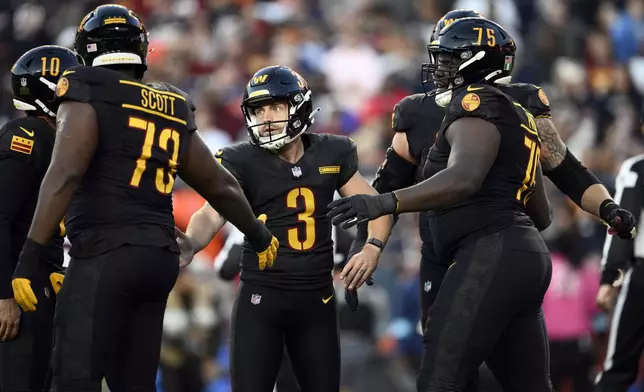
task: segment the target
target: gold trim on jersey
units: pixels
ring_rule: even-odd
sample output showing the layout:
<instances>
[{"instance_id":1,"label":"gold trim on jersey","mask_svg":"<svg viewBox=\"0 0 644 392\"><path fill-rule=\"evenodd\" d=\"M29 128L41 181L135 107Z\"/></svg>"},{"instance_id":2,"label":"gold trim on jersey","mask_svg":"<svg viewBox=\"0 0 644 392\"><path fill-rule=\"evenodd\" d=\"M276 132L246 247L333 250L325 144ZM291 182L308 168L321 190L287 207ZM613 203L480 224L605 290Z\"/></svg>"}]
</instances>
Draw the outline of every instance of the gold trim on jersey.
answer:
<instances>
[{"instance_id":1,"label":"gold trim on jersey","mask_svg":"<svg viewBox=\"0 0 644 392\"><path fill-rule=\"evenodd\" d=\"M186 121L157 111L149 109L144 108L139 106L127 104L120 105L124 108L140 111L159 116L166 119L177 122L183 125L187 125Z\"/></svg>"},{"instance_id":2,"label":"gold trim on jersey","mask_svg":"<svg viewBox=\"0 0 644 392\"><path fill-rule=\"evenodd\" d=\"M129 85L140 87L154 92L159 94L163 94L178 98L186 102L186 98L179 94L171 92L159 90L155 89L144 84L139 83L127 80L119 80L119 83Z\"/></svg>"}]
</instances>

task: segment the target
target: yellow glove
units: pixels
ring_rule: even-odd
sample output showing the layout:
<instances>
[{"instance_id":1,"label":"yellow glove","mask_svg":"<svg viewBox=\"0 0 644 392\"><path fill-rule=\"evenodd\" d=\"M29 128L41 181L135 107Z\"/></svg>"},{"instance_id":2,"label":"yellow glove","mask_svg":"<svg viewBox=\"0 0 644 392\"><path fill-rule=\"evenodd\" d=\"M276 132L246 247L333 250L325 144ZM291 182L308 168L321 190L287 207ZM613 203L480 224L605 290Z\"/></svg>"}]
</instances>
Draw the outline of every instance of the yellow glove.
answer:
<instances>
[{"instance_id":1,"label":"yellow glove","mask_svg":"<svg viewBox=\"0 0 644 392\"><path fill-rule=\"evenodd\" d=\"M274 235L268 248L261 252L257 253L258 257L258 263L260 270L264 270L267 266L271 268L277 255L277 250L279 246L279 242ZM264 225L267 219L267 214L261 214L258 218Z\"/></svg>"},{"instance_id":2,"label":"yellow glove","mask_svg":"<svg viewBox=\"0 0 644 392\"><path fill-rule=\"evenodd\" d=\"M36 306L38 303L36 296L31 286L31 280L24 278L14 278L12 281L12 286L15 300L25 312L32 312L36 310Z\"/></svg>"},{"instance_id":3,"label":"yellow glove","mask_svg":"<svg viewBox=\"0 0 644 392\"><path fill-rule=\"evenodd\" d=\"M50 282L55 293L55 294L59 294L58 293L62 287L62 286L65 276L63 273L58 272L54 272L49 275Z\"/></svg>"}]
</instances>

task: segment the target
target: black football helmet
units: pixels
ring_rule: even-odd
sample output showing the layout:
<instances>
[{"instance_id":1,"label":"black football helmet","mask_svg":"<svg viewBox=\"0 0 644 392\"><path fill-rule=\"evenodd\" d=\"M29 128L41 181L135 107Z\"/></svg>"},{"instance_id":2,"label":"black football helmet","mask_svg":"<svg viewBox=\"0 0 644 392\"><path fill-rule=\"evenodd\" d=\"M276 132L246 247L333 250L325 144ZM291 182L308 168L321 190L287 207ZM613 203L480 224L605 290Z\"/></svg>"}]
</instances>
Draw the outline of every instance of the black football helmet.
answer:
<instances>
[{"instance_id":1,"label":"black football helmet","mask_svg":"<svg viewBox=\"0 0 644 392\"><path fill-rule=\"evenodd\" d=\"M471 9L458 9L450 11L443 16L439 20L435 25L432 31L429 42L430 43L438 39L438 33L446 27L457 20L468 17L482 17L482 15L476 11ZM421 81L425 94L428 94L429 90L426 85L431 82L431 76L429 70L429 63L423 63L421 66Z\"/></svg>"},{"instance_id":2,"label":"black football helmet","mask_svg":"<svg viewBox=\"0 0 644 392\"><path fill-rule=\"evenodd\" d=\"M428 45L430 60L428 71L437 89L429 96L435 96L436 101L439 106L446 106L450 102L452 89L475 83L509 83L514 63L516 45L513 38L497 23L481 17L476 18L468 17L453 22L439 32L437 38Z\"/></svg>"},{"instance_id":3,"label":"black football helmet","mask_svg":"<svg viewBox=\"0 0 644 392\"><path fill-rule=\"evenodd\" d=\"M247 129L251 142L254 144L270 150L277 150L294 141L308 128L314 123L314 115L319 109L313 111L311 90L309 89L308 84L300 75L289 67L276 65L261 69L255 73L247 85L241 106L242 112L246 121ZM288 106L288 115L286 120L265 122L258 123L255 113L255 109L274 102L285 102ZM261 136L259 126L270 124L283 123L283 130L278 133L265 136Z\"/></svg>"},{"instance_id":4,"label":"black football helmet","mask_svg":"<svg viewBox=\"0 0 644 392\"><path fill-rule=\"evenodd\" d=\"M88 66L134 65L137 73L136 77L141 79L147 68L146 58L148 53L148 34L142 22L134 12L123 6L114 4L106 4L98 7L85 16L82 20L77 31L74 44L74 50L82 56Z\"/></svg>"},{"instance_id":5,"label":"black football helmet","mask_svg":"<svg viewBox=\"0 0 644 392\"><path fill-rule=\"evenodd\" d=\"M13 95L13 102L16 109L24 111L43 113L50 116L55 117L59 103L55 99L56 84L60 76L69 68L84 64L82 58L74 52L62 46L46 45L31 49L22 55L15 63L11 69L11 83Z\"/></svg>"}]
</instances>

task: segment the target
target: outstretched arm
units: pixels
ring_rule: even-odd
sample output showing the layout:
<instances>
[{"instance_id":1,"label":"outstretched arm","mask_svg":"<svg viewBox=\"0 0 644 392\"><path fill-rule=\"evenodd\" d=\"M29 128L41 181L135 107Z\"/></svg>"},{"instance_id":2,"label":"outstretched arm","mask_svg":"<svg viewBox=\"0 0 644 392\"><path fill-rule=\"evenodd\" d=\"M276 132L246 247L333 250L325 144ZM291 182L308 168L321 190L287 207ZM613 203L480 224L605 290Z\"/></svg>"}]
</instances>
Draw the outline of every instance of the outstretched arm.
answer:
<instances>
[{"instance_id":1,"label":"outstretched arm","mask_svg":"<svg viewBox=\"0 0 644 392\"><path fill-rule=\"evenodd\" d=\"M614 202L608 191L598 178L579 161L566 146L560 137L555 125L550 118L537 118L536 122L541 142L542 153L541 160L544 170L544 174L550 178L554 184L576 204L585 211L601 219L612 228L611 234L616 234L623 238L632 238L635 234L635 219L631 212L620 207L618 203Z\"/></svg>"},{"instance_id":2,"label":"outstretched arm","mask_svg":"<svg viewBox=\"0 0 644 392\"><path fill-rule=\"evenodd\" d=\"M446 136L451 147L447 168L417 185L381 195L358 195L337 200L329 204L330 211L326 214L333 218L332 223L336 225L343 223L342 227L347 228L356 224L394 213L413 212L440 209L456 204L477 192L488 173L498 153L500 142L500 133L493 124L480 118L462 117L452 123L447 130Z\"/></svg>"},{"instance_id":3,"label":"outstretched arm","mask_svg":"<svg viewBox=\"0 0 644 392\"><path fill-rule=\"evenodd\" d=\"M488 173L497 155L500 143L500 133L493 124L480 118L468 117L462 117L451 124L446 132L447 141L452 145L447 168L428 179L414 186L395 191L398 202L397 212L401 213L439 209L453 205L467 198L477 192Z\"/></svg>"}]
</instances>

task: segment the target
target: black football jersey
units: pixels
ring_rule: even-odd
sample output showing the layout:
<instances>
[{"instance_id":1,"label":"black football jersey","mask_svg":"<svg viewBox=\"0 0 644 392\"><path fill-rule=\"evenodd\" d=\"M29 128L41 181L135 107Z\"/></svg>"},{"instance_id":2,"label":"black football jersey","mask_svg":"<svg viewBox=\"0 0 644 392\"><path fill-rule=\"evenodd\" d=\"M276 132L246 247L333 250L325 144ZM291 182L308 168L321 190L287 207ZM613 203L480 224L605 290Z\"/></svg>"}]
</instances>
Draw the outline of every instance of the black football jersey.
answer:
<instances>
[{"instance_id":1,"label":"black football jersey","mask_svg":"<svg viewBox=\"0 0 644 392\"><path fill-rule=\"evenodd\" d=\"M427 178L430 173L423 173L429 151L436 139L436 135L448 110L437 105L433 96L429 97L423 93L407 96L395 105L392 115L392 128L394 132L406 132L409 147L409 151L419 164L415 180L419 182ZM551 117L551 111L549 101L544 91L538 86L532 84L518 83L503 85L496 85L497 88L519 103L535 117ZM424 243L431 244L432 240L430 229L429 217L431 212L419 213L419 234ZM448 150L434 152L445 164L448 156ZM440 168L435 167L432 173L438 172Z\"/></svg>"},{"instance_id":2,"label":"black football jersey","mask_svg":"<svg viewBox=\"0 0 644 392\"><path fill-rule=\"evenodd\" d=\"M76 257L89 257L126 244L168 247L174 251L178 251L174 233L172 193L176 173L189 136L196 128L192 105L185 93L168 84L156 84L152 87L130 78L119 72L102 67L87 67L81 66L65 71L57 85L57 97L62 101L75 101L92 104L97 116L99 131L98 144L92 161L70 206L67 217L67 227L72 246L71 254Z\"/></svg>"},{"instance_id":3,"label":"black football jersey","mask_svg":"<svg viewBox=\"0 0 644 392\"><path fill-rule=\"evenodd\" d=\"M532 225L532 221L524 214L525 203L534 192L536 183L536 170L540 155L540 143L533 115L525 109L517 102L494 86L483 84L475 84L455 90L446 115L433 146L430 151L425 170L426 177L430 177L446 167L451 148L444 133L450 124L462 117L478 117L494 124L500 133L501 139L497 157L478 192L466 200L448 208L433 212L430 226L435 246L442 258L451 257L459 244L466 239L486 235L516 223L521 224Z\"/></svg>"},{"instance_id":4,"label":"black football jersey","mask_svg":"<svg viewBox=\"0 0 644 392\"><path fill-rule=\"evenodd\" d=\"M216 157L239 181L256 216L267 214L266 225L280 243L276 260L272 268L259 271L256 253L246 241L244 244L241 263L242 269L241 280L274 287L309 290L323 288L331 282L334 254L330 219L326 217L327 206L333 199L335 191L341 188L357 171L358 163L356 145L347 137L324 134L305 133L301 136L305 146L304 156L296 163L292 164L281 159L276 154L245 141L217 151Z\"/></svg>"},{"instance_id":5,"label":"black football jersey","mask_svg":"<svg viewBox=\"0 0 644 392\"><path fill-rule=\"evenodd\" d=\"M31 225L37 202L40 186L50 162L55 136L55 129L44 119L28 116L9 121L0 130L0 188L2 203L0 203L0 283L5 289L10 286L11 277ZM48 248L48 261L62 267L63 261L63 239L66 231L62 221Z\"/></svg>"}]
</instances>

